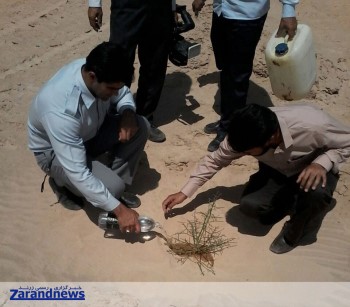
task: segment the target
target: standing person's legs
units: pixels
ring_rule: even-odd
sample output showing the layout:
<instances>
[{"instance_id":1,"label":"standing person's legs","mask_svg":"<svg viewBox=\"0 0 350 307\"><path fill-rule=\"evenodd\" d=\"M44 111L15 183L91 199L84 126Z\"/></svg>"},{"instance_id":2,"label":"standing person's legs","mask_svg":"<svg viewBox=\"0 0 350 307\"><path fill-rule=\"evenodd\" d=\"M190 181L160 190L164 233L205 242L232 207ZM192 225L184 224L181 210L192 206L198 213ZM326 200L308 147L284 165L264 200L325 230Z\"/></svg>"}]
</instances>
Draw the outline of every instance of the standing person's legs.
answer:
<instances>
[{"instance_id":1,"label":"standing person's legs","mask_svg":"<svg viewBox=\"0 0 350 307\"><path fill-rule=\"evenodd\" d=\"M173 18L171 4L171 0L112 0L110 26L111 30L110 41L117 43L125 47L130 54L130 58L134 61L136 48L137 46L140 63L138 86L136 97L137 113L146 117L151 123L150 135L149 140L157 142L161 142L165 140L165 134L152 125L153 117L153 113L157 107L163 86L166 73L168 55L172 36L173 24ZM131 81L126 85L130 86Z\"/></svg>"},{"instance_id":2,"label":"standing person's legs","mask_svg":"<svg viewBox=\"0 0 350 307\"><path fill-rule=\"evenodd\" d=\"M171 4L171 0L153 0L148 2L147 15L147 19L144 25L143 33L138 44L138 56L140 61L140 65L138 85L136 100L137 110L138 114L145 116L151 124L150 136L150 140L156 142L161 142L165 140L165 134L153 125L153 114L157 107L161 94L165 79L169 52L171 44L174 21Z\"/></svg>"},{"instance_id":3,"label":"standing person's legs","mask_svg":"<svg viewBox=\"0 0 350 307\"><path fill-rule=\"evenodd\" d=\"M135 58L136 49L143 31L147 17L147 1L143 0L111 0L110 30L110 41L125 48L125 49L129 55L131 61L134 62ZM126 84L129 88L133 80L130 80Z\"/></svg>"},{"instance_id":4,"label":"standing person's legs","mask_svg":"<svg viewBox=\"0 0 350 307\"><path fill-rule=\"evenodd\" d=\"M212 43L218 69L221 69L220 76L220 87L221 99L220 108L221 116L219 124L216 128L217 136L208 146L208 151L213 151L217 149L220 143L224 138L227 132L231 115L235 110L245 106L248 92L249 82L253 67L253 63L256 47L259 41L264 25L266 19L266 15L256 20L232 20L218 17L214 12L211 36Z\"/></svg>"}]
</instances>

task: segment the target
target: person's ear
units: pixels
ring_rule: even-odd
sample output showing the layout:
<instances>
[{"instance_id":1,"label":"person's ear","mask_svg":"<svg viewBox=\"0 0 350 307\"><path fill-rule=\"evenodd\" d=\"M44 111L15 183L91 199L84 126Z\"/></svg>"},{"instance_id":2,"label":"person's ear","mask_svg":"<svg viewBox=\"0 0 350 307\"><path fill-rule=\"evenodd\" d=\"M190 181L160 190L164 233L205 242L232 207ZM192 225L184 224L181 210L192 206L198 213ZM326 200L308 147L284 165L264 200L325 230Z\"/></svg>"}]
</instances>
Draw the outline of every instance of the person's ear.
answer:
<instances>
[{"instance_id":1,"label":"person's ear","mask_svg":"<svg viewBox=\"0 0 350 307\"><path fill-rule=\"evenodd\" d=\"M97 79L96 77L96 74L94 72L90 71L89 70L88 75L92 82L93 81Z\"/></svg>"},{"instance_id":2,"label":"person's ear","mask_svg":"<svg viewBox=\"0 0 350 307\"><path fill-rule=\"evenodd\" d=\"M268 143L273 144L277 144L277 146L280 142L279 137L280 139L280 134L278 129L272 136L271 135L270 142Z\"/></svg>"}]
</instances>

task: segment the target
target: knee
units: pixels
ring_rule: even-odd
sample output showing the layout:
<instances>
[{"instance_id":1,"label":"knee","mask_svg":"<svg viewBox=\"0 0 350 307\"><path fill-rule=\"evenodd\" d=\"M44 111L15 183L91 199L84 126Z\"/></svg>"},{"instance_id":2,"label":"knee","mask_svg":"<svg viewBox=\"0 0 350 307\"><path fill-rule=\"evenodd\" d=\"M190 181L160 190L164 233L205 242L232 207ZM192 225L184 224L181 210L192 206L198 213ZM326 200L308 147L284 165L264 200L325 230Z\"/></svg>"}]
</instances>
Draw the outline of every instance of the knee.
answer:
<instances>
[{"instance_id":1,"label":"knee","mask_svg":"<svg viewBox=\"0 0 350 307\"><path fill-rule=\"evenodd\" d=\"M296 209L297 212L303 212L315 215L319 213L324 212L329 209L332 202L332 194L325 189L321 187L314 189L307 192L302 191L298 196L298 199Z\"/></svg>"},{"instance_id":2,"label":"knee","mask_svg":"<svg viewBox=\"0 0 350 307\"><path fill-rule=\"evenodd\" d=\"M121 196L125 189L125 184L121 178L117 177L115 177L114 180L105 185L108 190L114 197L118 199Z\"/></svg>"},{"instance_id":3,"label":"knee","mask_svg":"<svg viewBox=\"0 0 350 307\"><path fill-rule=\"evenodd\" d=\"M245 197L241 200L241 204L240 208L241 212L247 215L255 218L259 220L261 224L265 225L269 225L274 224L283 218L286 214L286 208L282 206L274 206L269 203L263 203L258 199L254 197Z\"/></svg>"},{"instance_id":4,"label":"knee","mask_svg":"<svg viewBox=\"0 0 350 307\"><path fill-rule=\"evenodd\" d=\"M262 212L262 205L257 199L253 197L249 197L249 195L242 197L240 203L240 211L249 216L255 217L259 217L259 216Z\"/></svg>"},{"instance_id":5,"label":"knee","mask_svg":"<svg viewBox=\"0 0 350 307\"><path fill-rule=\"evenodd\" d=\"M299 201L304 202L306 206L307 205L313 205L320 206L330 204L332 200L332 194L328 192L326 188L319 187L314 190L310 190L307 192L301 191L299 195Z\"/></svg>"}]
</instances>

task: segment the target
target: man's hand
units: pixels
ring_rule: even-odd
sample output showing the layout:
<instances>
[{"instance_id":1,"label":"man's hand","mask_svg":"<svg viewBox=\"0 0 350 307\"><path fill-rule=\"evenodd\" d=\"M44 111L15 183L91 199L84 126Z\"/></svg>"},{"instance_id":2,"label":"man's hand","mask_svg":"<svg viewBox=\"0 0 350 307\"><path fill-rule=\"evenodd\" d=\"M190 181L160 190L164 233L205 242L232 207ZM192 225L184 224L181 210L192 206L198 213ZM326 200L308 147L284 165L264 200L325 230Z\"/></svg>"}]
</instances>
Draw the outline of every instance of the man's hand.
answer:
<instances>
[{"instance_id":1,"label":"man's hand","mask_svg":"<svg viewBox=\"0 0 350 307\"><path fill-rule=\"evenodd\" d=\"M89 7L88 10L88 14L89 22L91 26L96 32L101 28L102 24L102 22L103 12L101 7Z\"/></svg>"},{"instance_id":2,"label":"man's hand","mask_svg":"<svg viewBox=\"0 0 350 307\"><path fill-rule=\"evenodd\" d=\"M183 202L187 197L186 195L181 192L177 192L179 193L172 194L170 195L163 201L162 206L164 213L167 213L176 205Z\"/></svg>"},{"instance_id":3,"label":"man's hand","mask_svg":"<svg viewBox=\"0 0 350 307\"><path fill-rule=\"evenodd\" d=\"M205 0L194 0L192 3L192 7L193 11L195 14L195 16L198 16L198 14L204 6L205 4Z\"/></svg>"},{"instance_id":4,"label":"man's hand","mask_svg":"<svg viewBox=\"0 0 350 307\"><path fill-rule=\"evenodd\" d=\"M296 17L286 17L281 19L279 27L279 28L276 34L276 37L285 37L287 34L288 36L288 40L291 41L294 37L296 33L297 27L297 22Z\"/></svg>"},{"instance_id":5,"label":"man's hand","mask_svg":"<svg viewBox=\"0 0 350 307\"><path fill-rule=\"evenodd\" d=\"M138 129L137 121L135 112L130 109L127 109L123 112L120 124L119 135L119 141L123 143L129 141L136 133Z\"/></svg>"},{"instance_id":6,"label":"man's hand","mask_svg":"<svg viewBox=\"0 0 350 307\"><path fill-rule=\"evenodd\" d=\"M140 225L138 220L139 214L134 210L126 207L124 204L120 203L120 205L116 208L113 211L117 217L118 221L119 228L121 232L125 233L140 233Z\"/></svg>"},{"instance_id":7,"label":"man's hand","mask_svg":"<svg viewBox=\"0 0 350 307\"><path fill-rule=\"evenodd\" d=\"M324 168L320 165L316 163L312 163L303 170L298 177L297 182L299 185L300 183L300 188L307 192L309 191L310 187L311 187L314 191L321 182L322 184L323 189L326 185L326 174L327 172L325 168Z\"/></svg>"}]
</instances>

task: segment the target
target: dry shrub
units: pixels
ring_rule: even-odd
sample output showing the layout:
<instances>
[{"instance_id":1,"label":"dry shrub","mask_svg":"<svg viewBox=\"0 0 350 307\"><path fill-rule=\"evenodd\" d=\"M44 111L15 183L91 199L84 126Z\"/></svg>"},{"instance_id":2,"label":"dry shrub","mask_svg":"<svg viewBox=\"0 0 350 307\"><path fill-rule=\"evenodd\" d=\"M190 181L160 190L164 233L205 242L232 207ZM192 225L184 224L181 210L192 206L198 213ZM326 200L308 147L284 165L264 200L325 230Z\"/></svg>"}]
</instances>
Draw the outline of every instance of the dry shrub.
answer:
<instances>
[{"instance_id":1,"label":"dry shrub","mask_svg":"<svg viewBox=\"0 0 350 307\"><path fill-rule=\"evenodd\" d=\"M214 200L210 201L207 212L198 212L194 211L192 220L181 223L183 226L183 230L174 234L166 240L166 244L169 248L169 252L173 255L177 257L179 262L184 263L189 260L197 264L203 276L205 270L215 274L213 267L214 265L214 258L217 254L221 254L224 249L234 246L234 238L228 238L222 234L222 229L215 225L220 219L213 214L218 196L214 196Z\"/></svg>"}]
</instances>

